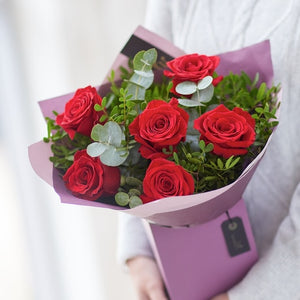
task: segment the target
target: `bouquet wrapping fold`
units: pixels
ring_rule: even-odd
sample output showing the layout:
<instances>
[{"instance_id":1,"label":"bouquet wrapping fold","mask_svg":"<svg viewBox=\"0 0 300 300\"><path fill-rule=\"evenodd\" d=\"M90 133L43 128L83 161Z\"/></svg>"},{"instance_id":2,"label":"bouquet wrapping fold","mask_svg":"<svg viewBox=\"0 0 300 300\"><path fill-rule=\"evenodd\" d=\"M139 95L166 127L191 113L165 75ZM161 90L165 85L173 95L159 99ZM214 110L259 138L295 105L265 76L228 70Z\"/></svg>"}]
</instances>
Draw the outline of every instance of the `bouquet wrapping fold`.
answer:
<instances>
[{"instance_id":1,"label":"bouquet wrapping fold","mask_svg":"<svg viewBox=\"0 0 300 300\"><path fill-rule=\"evenodd\" d=\"M199 194L171 197L158 200L129 209L115 205L113 198L106 197L96 201L87 201L73 196L66 188L58 172L49 160L51 154L50 145L41 141L29 147L29 157L33 168L38 175L53 187L63 203L93 206L118 210L138 217L147 221L146 227L169 294L171 299L206 299L229 288L241 279L257 259L257 253L246 210L242 197L244 191L267 148L270 138L268 143L255 159L247 166L237 180L223 188ZM238 73L242 70L252 77L259 72L261 81L271 86L273 78L273 73L269 41L265 41L255 45L235 51L219 54L220 64L216 70L219 75L226 75L230 72ZM155 47L158 52L158 59L164 61L185 53L168 41L139 26L112 65L112 70L117 70L121 66L127 66L128 57L132 57L137 52ZM247 246L241 253L232 256L229 252L221 228L222 224L227 221L231 224L237 216L242 222L242 234ZM62 112L67 101L72 97L73 93L43 101L39 103L44 116L54 118L52 111ZM110 89L110 83L105 80L98 88L99 95L103 95Z\"/></svg>"}]
</instances>

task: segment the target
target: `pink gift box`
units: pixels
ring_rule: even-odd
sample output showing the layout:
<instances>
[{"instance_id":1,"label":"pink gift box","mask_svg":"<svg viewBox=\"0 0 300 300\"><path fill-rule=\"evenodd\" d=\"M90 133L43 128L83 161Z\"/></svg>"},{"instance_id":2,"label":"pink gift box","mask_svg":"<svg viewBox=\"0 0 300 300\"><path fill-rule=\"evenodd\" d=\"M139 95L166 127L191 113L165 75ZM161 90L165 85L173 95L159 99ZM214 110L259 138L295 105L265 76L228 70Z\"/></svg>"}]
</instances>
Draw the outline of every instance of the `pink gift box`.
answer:
<instances>
[{"instance_id":1,"label":"pink gift box","mask_svg":"<svg viewBox=\"0 0 300 300\"><path fill-rule=\"evenodd\" d=\"M204 193L178 197L171 197L158 200L130 209L123 208L116 205L113 198L103 198L98 201L89 201L77 198L70 193L49 160L51 154L50 145L41 141L29 147L29 157L33 168L41 178L53 186L63 203L93 206L118 210L141 218L151 223L147 227L156 257L172 300L181 299L207 299L217 293L228 289L242 278L257 259L255 245L242 195L267 147L250 163L236 181L220 189ZM220 54L221 61L216 73L220 75L227 75L230 71L238 74L242 69L252 78L258 72L260 76L260 81L266 82L269 87L272 83L273 75L269 41L265 41L258 44L232 52ZM138 27L113 64L111 69L118 70L119 66L126 66L128 57L141 50L146 50L153 47L157 48L159 59L163 61L185 53L168 41L147 30L142 27ZM248 250L236 256L230 257L221 226L222 222L228 220L227 212L232 220L238 216L242 221L249 246ZM42 101L40 105L43 115L54 118L52 111L62 112L67 101L72 97L73 93ZM99 94L103 97L110 87L106 79L99 89ZM183 227L187 225L191 227Z\"/></svg>"},{"instance_id":2,"label":"pink gift box","mask_svg":"<svg viewBox=\"0 0 300 300\"><path fill-rule=\"evenodd\" d=\"M170 228L147 223L145 224L155 257L161 271L170 299L175 300L189 299L190 300L207 300L219 293L226 291L239 282L258 259L256 247L244 202L242 199L229 210L230 220L225 212L218 217L203 224L190 227L174 228ZM231 256L228 249L222 229L222 224L228 227L228 231L231 233L230 227L238 216L242 221L245 235L241 236L235 232L240 229L233 227L232 235L229 234L228 238L231 239L231 245L239 254ZM241 250L246 252L239 253Z\"/></svg>"}]
</instances>

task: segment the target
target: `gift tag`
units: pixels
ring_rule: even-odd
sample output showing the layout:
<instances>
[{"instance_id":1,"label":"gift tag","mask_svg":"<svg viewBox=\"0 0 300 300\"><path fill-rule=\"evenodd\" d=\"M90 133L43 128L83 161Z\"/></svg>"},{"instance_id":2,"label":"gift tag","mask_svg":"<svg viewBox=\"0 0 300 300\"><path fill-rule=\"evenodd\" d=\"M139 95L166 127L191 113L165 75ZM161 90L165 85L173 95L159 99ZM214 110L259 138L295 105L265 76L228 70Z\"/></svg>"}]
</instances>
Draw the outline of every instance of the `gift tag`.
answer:
<instances>
[{"instance_id":1,"label":"gift tag","mask_svg":"<svg viewBox=\"0 0 300 300\"><path fill-rule=\"evenodd\" d=\"M242 219L238 217L234 217L227 220L222 223L222 229L223 233L227 246L228 251L231 257L241 254L250 250L249 242L248 241L243 224Z\"/></svg>"}]
</instances>

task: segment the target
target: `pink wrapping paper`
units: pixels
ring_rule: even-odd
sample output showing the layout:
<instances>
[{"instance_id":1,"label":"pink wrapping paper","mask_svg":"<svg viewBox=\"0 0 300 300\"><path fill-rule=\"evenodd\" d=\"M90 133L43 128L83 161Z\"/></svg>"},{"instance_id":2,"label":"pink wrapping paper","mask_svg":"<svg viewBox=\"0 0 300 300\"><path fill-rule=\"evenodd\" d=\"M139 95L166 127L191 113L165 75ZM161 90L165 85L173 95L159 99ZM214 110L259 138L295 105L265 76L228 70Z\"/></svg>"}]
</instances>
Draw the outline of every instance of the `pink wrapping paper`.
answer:
<instances>
[{"instance_id":1,"label":"pink wrapping paper","mask_svg":"<svg viewBox=\"0 0 300 300\"><path fill-rule=\"evenodd\" d=\"M186 228L168 228L160 226L154 224L150 225L145 222L148 235L154 254L171 300L180 300L184 299L193 300L207 300L220 293L225 292L241 280L257 260L258 256L254 239L248 217L246 207L242 199L228 211L231 217L241 217L250 248L249 250L233 257L229 255L221 228L221 224L228 219L227 215L224 213L218 217L206 223Z\"/></svg>"},{"instance_id":2,"label":"pink wrapping paper","mask_svg":"<svg viewBox=\"0 0 300 300\"><path fill-rule=\"evenodd\" d=\"M50 145L41 141L29 147L29 157L33 168L38 175L53 187L64 203L92 206L120 210L158 224L170 226L181 226L193 224L204 223L217 217L227 210L235 205L239 201L259 162L263 156L267 147L251 162L236 181L229 185L220 189L204 193L187 196L163 198L131 209L127 209L114 205L112 199L100 199L101 202L83 200L75 197L66 189L63 182L49 160L50 153ZM219 55L221 59L217 71L219 75L226 75L231 71L238 74L242 69L252 77L259 71L261 81L265 81L269 86L272 83L273 75L269 41L265 41L249 47ZM139 26L133 35L139 38L169 55L175 57L184 54L183 52L168 41L147 30ZM73 93L40 102L41 109L44 116L54 117L52 111L54 110L60 113L64 110L65 103L72 97ZM113 64L112 69L117 70L120 65L126 66L127 58L124 54L120 53ZM102 97L109 88L109 84L105 80L98 90Z\"/></svg>"}]
</instances>

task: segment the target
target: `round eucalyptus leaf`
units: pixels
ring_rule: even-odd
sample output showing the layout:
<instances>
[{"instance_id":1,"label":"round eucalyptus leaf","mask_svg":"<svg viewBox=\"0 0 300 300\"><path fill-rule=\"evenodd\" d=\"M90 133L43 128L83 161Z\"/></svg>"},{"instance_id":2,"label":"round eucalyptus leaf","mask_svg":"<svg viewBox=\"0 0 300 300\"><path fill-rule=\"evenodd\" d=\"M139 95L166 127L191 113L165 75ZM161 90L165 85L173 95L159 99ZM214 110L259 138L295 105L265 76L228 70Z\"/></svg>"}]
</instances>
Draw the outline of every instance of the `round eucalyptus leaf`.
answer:
<instances>
[{"instance_id":1,"label":"round eucalyptus leaf","mask_svg":"<svg viewBox=\"0 0 300 300\"><path fill-rule=\"evenodd\" d=\"M152 48L148 50L143 54L143 60L145 61L152 66L156 61L157 59L157 50L154 48Z\"/></svg>"},{"instance_id":2,"label":"round eucalyptus leaf","mask_svg":"<svg viewBox=\"0 0 300 300\"><path fill-rule=\"evenodd\" d=\"M124 206L128 205L129 201L129 195L124 192L117 192L119 193L115 194L115 200L118 205L123 206Z\"/></svg>"},{"instance_id":3,"label":"round eucalyptus leaf","mask_svg":"<svg viewBox=\"0 0 300 300\"><path fill-rule=\"evenodd\" d=\"M206 88L212 83L213 79L213 77L211 76L207 76L205 77L201 80L198 82L197 87L200 90L202 90Z\"/></svg>"},{"instance_id":4,"label":"round eucalyptus leaf","mask_svg":"<svg viewBox=\"0 0 300 300\"><path fill-rule=\"evenodd\" d=\"M212 98L214 93L214 87L212 84L207 87L207 88L198 91L192 95L191 99L199 102L200 103L205 103L209 102Z\"/></svg>"},{"instance_id":5,"label":"round eucalyptus leaf","mask_svg":"<svg viewBox=\"0 0 300 300\"><path fill-rule=\"evenodd\" d=\"M187 107L192 107L201 106L201 103L195 100L189 99L178 99L179 103L180 104Z\"/></svg>"},{"instance_id":6,"label":"round eucalyptus leaf","mask_svg":"<svg viewBox=\"0 0 300 300\"><path fill-rule=\"evenodd\" d=\"M189 81L185 81L180 83L175 87L175 91L180 94L183 95L190 95L196 92L197 88L197 87L196 83Z\"/></svg>"},{"instance_id":7,"label":"round eucalyptus leaf","mask_svg":"<svg viewBox=\"0 0 300 300\"><path fill-rule=\"evenodd\" d=\"M134 70L142 70L145 64L142 62L143 58L143 56L145 52L143 49L142 51L140 51L134 56L133 63Z\"/></svg>"},{"instance_id":8,"label":"round eucalyptus leaf","mask_svg":"<svg viewBox=\"0 0 300 300\"><path fill-rule=\"evenodd\" d=\"M143 204L143 203L140 197L136 196L131 196L129 199L129 206L130 208L134 208L135 207Z\"/></svg>"},{"instance_id":9,"label":"round eucalyptus leaf","mask_svg":"<svg viewBox=\"0 0 300 300\"><path fill-rule=\"evenodd\" d=\"M130 197L135 196L140 196L141 195L141 191L137 189L132 188L132 189L129 190L128 194Z\"/></svg>"},{"instance_id":10,"label":"round eucalyptus leaf","mask_svg":"<svg viewBox=\"0 0 300 300\"><path fill-rule=\"evenodd\" d=\"M146 89L150 87L153 82L154 76L152 70L150 70L146 72L144 71L134 70L134 74L133 75L128 82L133 83Z\"/></svg>"},{"instance_id":11,"label":"round eucalyptus leaf","mask_svg":"<svg viewBox=\"0 0 300 300\"><path fill-rule=\"evenodd\" d=\"M107 145L96 142L92 143L87 146L87 154L92 157L96 157L101 155L106 149L107 151L108 146Z\"/></svg>"},{"instance_id":12,"label":"round eucalyptus leaf","mask_svg":"<svg viewBox=\"0 0 300 300\"><path fill-rule=\"evenodd\" d=\"M111 166L113 167L118 166L125 162L126 158L127 160L128 152L125 150L120 150L115 147L110 145L111 146L108 146L107 150L103 152L100 158L103 164L108 165L106 166Z\"/></svg>"},{"instance_id":13,"label":"round eucalyptus leaf","mask_svg":"<svg viewBox=\"0 0 300 300\"><path fill-rule=\"evenodd\" d=\"M132 83L128 85L127 90L127 95L132 95L132 99L130 100L137 100L144 101L145 99L145 95L146 89L144 87L137 85L133 83Z\"/></svg>"},{"instance_id":14,"label":"round eucalyptus leaf","mask_svg":"<svg viewBox=\"0 0 300 300\"><path fill-rule=\"evenodd\" d=\"M126 139L125 138L125 136L121 128L116 122L110 121L106 123L105 124L99 131L99 142L117 147L119 147L121 144L122 140Z\"/></svg>"},{"instance_id":15,"label":"round eucalyptus leaf","mask_svg":"<svg viewBox=\"0 0 300 300\"><path fill-rule=\"evenodd\" d=\"M103 125L97 124L94 126L93 127L91 133L91 138L95 141L100 141L101 132Z\"/></svg>"}]
</instances>

